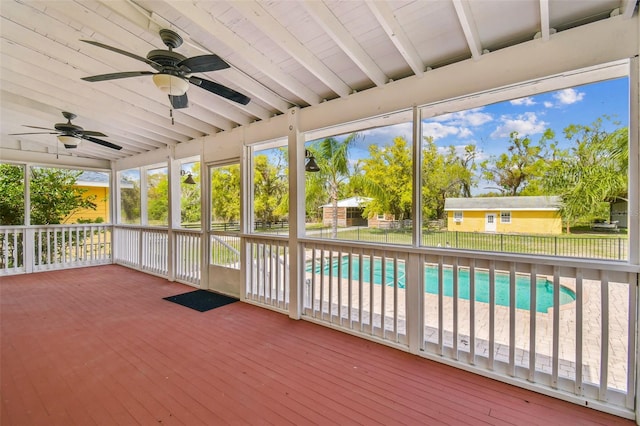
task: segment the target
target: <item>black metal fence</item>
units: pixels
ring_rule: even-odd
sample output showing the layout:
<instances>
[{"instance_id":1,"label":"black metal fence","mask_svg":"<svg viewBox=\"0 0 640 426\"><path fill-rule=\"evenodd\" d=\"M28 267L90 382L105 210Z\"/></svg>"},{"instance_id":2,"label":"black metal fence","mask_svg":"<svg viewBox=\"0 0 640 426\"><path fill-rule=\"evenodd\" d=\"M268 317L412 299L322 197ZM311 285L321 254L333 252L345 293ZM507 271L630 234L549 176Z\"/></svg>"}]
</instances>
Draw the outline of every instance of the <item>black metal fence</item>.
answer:
<instances>
[{"instance_id":1,"label":"black metal fence","mask_svg":"<svg viewBox=\"0 0 640 426\"><path fill-rule=\"evenodd\" d=\"M607 236L568 234L556 235L537 235L450 231L439 230L434 226L428 226L422 230L421 244L426 247L436 247L524 254L615 260L628 260L628 238L621 236ZM373 228L359 226L339 228L336 239L340 240L361 241L384 244L393 244L410 245L412 241L412 226L387 229ZM267 223L255 222L255 232L279 235L288 234L288 221ZM305 235L312 238L333 239L333 233L330 227L308 228ZM217 224L213 229L220 230L238 230L236 222L228 224Z\"/></svg>"}]
</instances>

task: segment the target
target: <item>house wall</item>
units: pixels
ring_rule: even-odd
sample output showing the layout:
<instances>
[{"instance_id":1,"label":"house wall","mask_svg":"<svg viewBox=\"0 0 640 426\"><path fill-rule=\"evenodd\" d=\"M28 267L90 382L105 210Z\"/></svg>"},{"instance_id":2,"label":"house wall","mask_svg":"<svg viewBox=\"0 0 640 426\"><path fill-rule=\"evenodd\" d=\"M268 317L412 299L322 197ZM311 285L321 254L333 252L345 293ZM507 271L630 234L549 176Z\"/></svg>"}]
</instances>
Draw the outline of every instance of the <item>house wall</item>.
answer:
<instances>
[{"instance_id":1,"label":"house wall","mask_svg":"<svg viewBox=\"0 0 640 426\"><path fill-rule=\"evenodd\" d=\"M395 215L388 213L384 213L384 219L380 219L377 214L373 214L368 220L368 227L372 228L376 228L387 229L392 227L392 225L395 221Z\"/></svg>"},{"instance_id":2,"label":"house wall","mask_svg":"<svg viewBox=\"0 0 640 426\"><path fill-rule=\"evenodd\" d=\"M334 207L323 207L323 226L332 226ZM345 207L338 207L338 226L343 226L341 227L347 226L347 216Z\"/></svg>"},{"instance_id":3,"label":"house wall","mask_svg":"<svg viewBox=\"0 0 640 426\"><path fill-rule=\"evenodd\" d=\"M554 234L562 234L562 222L558 212L552 211L511 211L511 223L501 223L500 218L500 211L490 210L484 211L464 211L462 222L454 222L454 212L450 210L447 214L447 231L475 232L485 232L485 218L487 213L492 213L496 214L496 233L503 233Z\"/></svg>"},{"instance_id":4,"label":"house wall","mask_svg":"<svg viewBox=\"0 0 640 426\"><path fill-rule=\"evenodd\" d=\"M93 187L79 186L79 188L88 191L84 193L84 197L95 196L95 200L92 201L97 205L96 210L88 209L81 209L71 214L64 219L63 224L70 224L77 223L78 219L89 219L94 221L99 217L103 219L105 223L110 223L108 197L109 197L108 188L104 187Z\"/></svg>"}]
</instances>

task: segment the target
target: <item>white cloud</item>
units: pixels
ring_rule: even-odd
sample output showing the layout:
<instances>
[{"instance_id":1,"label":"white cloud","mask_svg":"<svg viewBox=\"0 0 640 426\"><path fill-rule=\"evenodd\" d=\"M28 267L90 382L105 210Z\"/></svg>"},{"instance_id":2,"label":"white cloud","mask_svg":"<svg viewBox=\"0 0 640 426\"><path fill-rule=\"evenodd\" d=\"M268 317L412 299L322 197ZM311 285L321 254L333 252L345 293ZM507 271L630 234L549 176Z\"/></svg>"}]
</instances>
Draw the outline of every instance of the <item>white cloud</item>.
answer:
<instances>
[{"instance_id":1,"label":"white cloud","mask_svg":"<svg viewBox=\"0 0 640 426\"><path fill-rule=\"evenodd\" d=\"M568 88L557 92L552 96L557 99L560 104L569 105L580 101L584 98L585 94L584 92L579 92L572 88Z\"/></svg>"},{"instance_id":2,"label":"white cloud","mask_svg":"<svg viewBox=\"0 0 640 426\"><path fill-rule=\"evenodd\" d=\"M456 126L450 126L435 122L428 122L423 124L422 128L423 132L423 137L431 137L435 140L446 137L452 135L456 135L460 136L462 129L466 130L464 133L466 137L468 131L470 135L470 131L468 129L460 128Z\"/></svg>"},{"instance_id":3,"label":"white cloud","mask_svg":"<svg viewBox=\"0 0 640 426\"><path fill-rule=\"evenodd\" d=\"M549 101L546 101L542 104L547 108L551 108L555 105L553 103Z\"/></svg>"},{"instance_id":4,"label":"white cloud","mask_svg":"<svg viewBox=\"0 0 640 426\"><path fill-rule=\"evenodd\" d=\"M456 126L460 126L477 127L493 120L492 114L482 112L482 107L468 110L451 113L431 118L430 121L445 122L449 125Z\"/></svg>"},{"instance_id":5,"label":"white cloud","mask_svg":"<svg viewBox=\"0 0 640 426\"><path fill-rule=\"evenodd\" d=\"M473 132L469 129L465 127L461 128L459 130L458 136L462 138L468 138L472 136L473 134Z\"/></svg>"},{"instance_id":6,"label":"white cloud","mask_svg":"<svg viewBox=\"0 0 640 426\"><path fill-rule=\"evenodd\" d=\"M537 103L530 97L525 97L523 98L515 99L510 101L511 106L512 105L520 105L529 106L534 105Z\"/></svg>"},{"instance_id":7,"label":"white cloud","mask_svg":"<svg viewBox=\"0 0 640 426\"><path fill-rule=\"evenodd\" d=\"M531 135L539 133L543 133L548 125L549 124L539 119L535 113L531 112L527 112L514 118L506 115L501 117L500 120L503 123L497 127L495 131L491 133L491 137L494 138L509 137L510 133L515 132L522 136L527 135Z\"/></svg>"},{"instance_id":8,"label":"white cloud","mask_svg":"<svg viewBox=\"0 0 640 426\"><path fill-rule=\"evenodd\" d=\"M359 132L365 136L368 136L372 138L380 138L385 137L390 138L389 143L393 137L394 138L398 136L404 137L407 141L411 140L412 131L413 127L411 122L407 123L402 123L390 126L386 126L364 130Z\"/></svg>"}]
</instances>

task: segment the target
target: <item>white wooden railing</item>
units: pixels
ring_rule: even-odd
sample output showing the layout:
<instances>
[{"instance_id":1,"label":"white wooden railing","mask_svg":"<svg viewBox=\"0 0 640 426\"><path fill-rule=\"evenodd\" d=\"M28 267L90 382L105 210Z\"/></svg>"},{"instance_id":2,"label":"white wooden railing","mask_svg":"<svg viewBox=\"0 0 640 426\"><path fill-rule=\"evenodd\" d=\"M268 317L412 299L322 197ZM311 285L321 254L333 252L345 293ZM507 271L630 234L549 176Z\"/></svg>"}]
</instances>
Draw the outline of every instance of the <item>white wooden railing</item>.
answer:
<instances>
[{"instance_id":1,"label":"white wooden railing","mask_svg":"<svg viewBox=\"0 0 640 426\"><path fill-rule=\"evenodd\" d=\"M191 284L195 286L200 286L201 282L202 256L202 234L200 230L174 230L173 234L175 238L175 261L174 265L175 271L175 277L177 281Z\"/></svg>"},{"instance_id":2,"label":"white wooden railing","mask_svg":"<svg viewBox=\"0 0 640 426\"><path fill-rule=\"evenodd\" d=\"M165 228L139 226L117 225L114 229L115 250L113 262L156 275L169 278L169 230ZM198 230L179 229L171 232L174 243L172 247L173 270L177 281L200 287L202 266L201 255L201 245L202 233Z\"/></svg>"},{"instance_id":3,"label":"white wooden railing","mask_svg":"<svg viewBox=\"0 0 640 426\"><path fill-rule=\"evenodd\" d=\"M0 245L1 249L0 268L0 275L2 275L86 266L90 266L111 263L111 225L99 224L83 224L79 225L10 226L0 227Z\"/></svg>"},{"instance_id":4,"label":"white wooden railing","mask_svg":"<svg viewBox=\"0 0 640 426\"><path fill-rule=\"evenodd\" d=\"M246 252L245 263L246 284L245 289L245 300L267 306L272 309L279 310L286 313L289 308L289 256L288 239L271 236L256 236L243 238Z\"/></svg>"},{"instance_id":5,"label":"white wooden railing","mask_svg":"<svg viewBox=\"0 0 640 426\"><path fill-rule=\"evenodd\" d=\"M636 344L638 267L616 262L592 262L544 257L527 257L436 249L425 249L305 239L299 243L305 255L301 278L302 318L367 338L438 361L523 387L627 417L633 417L636 385ZM289 295L288 247L286 240L271 236L245 236L246 260L246 300L288 313Z\"/></svg>"},{"instance_id":6,"label":"white wooden railing","mask_svg":"<svg viewBox=\"0 0 640 426\"><path fill-rule=\"evenodd\" d=\"M353 247L323 242L306 243L304 247L305 259L304 267L303 314L306 318L325 323L354 332L375 337L391 344L407 347L406 324L406 296L403 288L404 274L407 253L391 249L383 249L379 246L375 247ZM380 285L381 281L387 285Z\"/></svg>"}]
</instances>

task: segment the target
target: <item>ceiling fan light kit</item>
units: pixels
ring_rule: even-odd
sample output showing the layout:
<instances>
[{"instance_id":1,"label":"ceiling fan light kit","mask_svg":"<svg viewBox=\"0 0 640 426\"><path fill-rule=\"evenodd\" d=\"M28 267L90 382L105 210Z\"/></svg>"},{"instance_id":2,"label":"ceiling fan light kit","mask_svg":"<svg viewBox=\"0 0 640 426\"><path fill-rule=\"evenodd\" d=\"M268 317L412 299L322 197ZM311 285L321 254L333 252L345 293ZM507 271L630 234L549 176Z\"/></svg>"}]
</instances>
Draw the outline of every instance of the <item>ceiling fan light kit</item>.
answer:
<instances>
[{"instance_id":1,"label":"ceiling fan light kit","mask_svg":"<svg viewBox=\"0 0 640 426\"><path fill-rule=\"evenodd\" d=\"M180 96L184 95L187 91L189 86L188 82L179 77L172 75L168 74L158 73L159 74L154 74L152 78L154 83L158 89L167 94L173 96Z\"/></svg>"},{"instance_id":2,"label":"ceiling fan light kit","mask_svg":"<svg viewBox=\"0 0 640 426\"><path fill-rule=\"evenodd\" d=\"M65 148L70 149L77 148L81 141L81 139L76 137L72 135L58 135L57 138L65 147Z\"/></svg>"}]
</instances>

